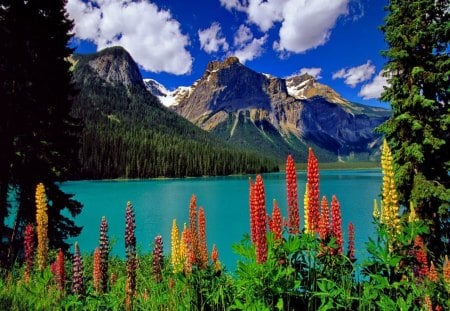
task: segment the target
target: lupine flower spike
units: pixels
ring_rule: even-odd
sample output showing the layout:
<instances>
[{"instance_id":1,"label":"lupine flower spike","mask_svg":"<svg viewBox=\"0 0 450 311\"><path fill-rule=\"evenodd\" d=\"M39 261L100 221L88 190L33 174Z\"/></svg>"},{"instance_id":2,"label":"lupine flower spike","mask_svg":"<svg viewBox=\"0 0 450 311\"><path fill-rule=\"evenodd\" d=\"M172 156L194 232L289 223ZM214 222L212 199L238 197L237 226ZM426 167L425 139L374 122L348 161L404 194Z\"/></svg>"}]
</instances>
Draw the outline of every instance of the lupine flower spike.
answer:
<instances>
[{"instance_id":1,"label":"lupine flower spike","mask_svg":"<svg viewBox=\"0 0 450 311\"><path fill-rule=\"evenodd\" d=\"M427 258L426 251L423 241L423 240L418 234L415 238L414 243L414 251L416 262L416 266L414 270L414 275L420 279L423 279L428 274L429 270Z\"/></svg>"},{"instance_id":2,"label":"lupine flower spike","mask_svg":"<svg viewBox=\"0 0 450 311\"><path fill-rule=\"evenodd\" d=\"M330 231L330 225L329 208L327 200L325 196L322 197L321 206L321 215L319 225L319 236L322 241L325 241L329 235Z\"/></svg>"},{"instance_id":3,"label":"lupine flower spike","mask_svg":"<svg viewBox=\"0 0 450 311\"><path fill-rule=\"evenodd\" d=\"M199 253L198 244L198 235L197 237L198 229L198 218L197 213L196 196L192 195L190 202L189 209L189 222L190 236L192 247L194 254L194 259L193 264L196 264L198 260Z\"/></svg>"},{"instance_id":4,"label":"lupine flower spike","mask_svg":"<svg viewBox=\"0 0 450 311\"><path fill-rule=\"evenodd\" d=\"M394 180L393 161L392 155L389 147L385 138L383 144L381 160L383 176L382 197L382 207L381 222L385 224L387 229L391 236L396 236L400 231L399 206L397 193L395 184Z\"/></svg>"},{"instance_id":5,"label":"lupine flower spike","mask_svg":"<svg viewBox=\"0 0 450 311\"><path fill-rule=\"evenodd\" d=\"M331 213L331 229L332 233L336 240L337 247L336 252L337 250L337 254L341 255L343 252L343 244L342 225L341 212L340 205L335 195L332 196Z\"/></svg>"},{"instance_id":6,"label":"lupine flower spike","mask_svg":"<svg viewBox=\"0 0 450 311\"><path fill-rule=\"evenodd\" d=\"M94 289L96 292L100 292L101 288L100 286L101 282L102 275L101 264L101 254L99 248L97 247L94 252L93 259L93 281Z\"/></svg>"},{"instance_id":7,"label":"lupine flower spike","mask_svg":"<svg viewBox=\"0 0 450 311\"><path fill-rule=\"evenodd\" d=\"M24 251L25 261L24 282L28 284L29 278L33 270L34 260L34 254L35 250L34 241L34 229L32 225L28 224L25 229L24 238Z\"/></svg>"},{"instance_id":8,"label":"lupine flower spike","mask_svg":"<svg viewBox=\"0 0 450 311\"><path fill-rule=\"evenodd\" d=\"M179 231L178 227L176 223L176 219L173 219L173 222L171 232L171 258L173 273L176 273L181 272L182 268L180 252L180 240Z\"/></svg>"},{"instance_id":9,"label":"lupine flower spike","mask_svg":"<svg viewBox=\"0 0 450 311\"><path fill-rule=\"evenodd\" d=\"M57 288L61 291L63 291L65 287L65 265L64 254L62 250L60 249L58 253L55 261L51 266L51 270L54 276L55 281Z\"/></svg>"},{"instance_id":10,"label":"lupine flower spike","mask_svg":"<svg viewBox=\"0 0 450 311\"><path fill-rule=\"evenodd\" d=\"M378 203L377 199L374 199L374 203L373 214L374 219L379 220L380 216L380 212L378 207Z\"/></svg>"},{"instance_id":11,"label":"lupine flower spike","mask_svg":"<svg viewBox=\"0 0 450 311\"><path fill-rule=\"evenodd\" d=\"M408 222L411 223L419 220L418 216L417 216L413 202L410 202L410 212L408 218Z\"/></svg>"},{"instance_id":12,"label":"lupine flower spike","mask_svg":"<svg viewBox=\"0 0 450 311\"><path fill-rule=\"evenodd\" d=\"M256 201L255 190L254 192L255 185L252 180L251 178L248 179L249 187L249 194L250 200L249 198L250 212L250 235L252 243L255 243L256 235L255 217L256 213L255 209L256 207Z\"/></svg>"},{"instance_id":13,"label":"lupine flower spike","mask_svg":"<svg viewBox=\"0 0 450 311\"><path fill-rule=\"evenodd\" d=\"M45 188L43 184L39 183L36 189L36 215L37 233L37 237L38 247L37 251L38 267L39 271L43 271L47 263L48 249L48 223L47 204L47 200L45 192Z\"/></svg>"},{"instance_id":14,"label":"lupine flower spike","mask_svg":"<svg viewBox=\"0 0 450 311\"><path fill-rule=\"evenodd\" d=\"M85 292L83 276L83 263L78 244L76 241L75 246L75 252L73 258L73 264L72 285L72 292L74 295L83 296Z\"/></svg>"},{"instance_id":15,"label":"lupine flower spike","mask_svg":"<svg viewBox=\"0 0 450 311\"><path fill-rule=\"evenodd\" d=\"M199 257L198 255L199 268L205 269L208 265L208 254L206 236L206 219L204 210L201 206L199 209L198 218L198 247Z\"/></svg>"},{"instance_id":16,"label":"lupine flower spike","mask_svg":"<svg viewBox=\"0 0 450 311\"><path fill-rule=\"evenodd\" d=\"M348 226L348 245L347 256L350 260L354 260L355 258L355 239L354 226L352 222L350 222Z\"/></svg>"},{"instance_id":17,"label":"lupine flower spike","mask_svg":"<svg viewBox=\"0 0 450 311\"><path fill-rule=\"evenodd\" d=\"M313 233L318 231L319 220L320 216L319 211L319 175L318 162L311 148L309 148L308 160L307 167L307 175L308 197L308 226L309 224L308 232Z\"/></svg>"},{"instance_id":18,"label":"lupine flower spike","mask_svg":"<svg viewBox=\"0 0 450 311\"><path fill-rule=\"evenodd\" d=\"M264 185L262 177L259 174L256 179L253 191L254 191L255 201L254 215L255 231L255 239L256 255L257 263L264 263L267 259L267 250L266 227L266 215L265 198L265 194Z\"/></svg>"},{"instance_id":19,"label":"lupine flower spike","mask_svg":"<svg viewBox=\"0 0 450 311\"><path fill-rule=\"evenodd\" d=\"M281 213L277 203L275 199L273 202L273 209L272 216L270 224L270 229L274 236L275 241L278 243L282 241L282 224Z\"/></svg>"},{"instance_id":20,"label":"lupine flower spike","mask_svg":"<svg viewBox=\"0 0 450 311\"><path fill-rule=\"evenodd\" d=\"M309 233L310 224L309 217L309 201L308 184L306 183L305 191L304 196L304 221L305 225L304 229L305 233Z\"/></svg>"},{"instance_id":21,"label":"lupine flower spike","mask_svg":"<svg viewBox=\"0 0 450 311\"><path fill-rule=\"evenodd\" d=\"M100 289L102 293L106 293L108 285L108 265L109 249L108 226L108 224L106 219L103 215L100 227L100 238L99 242L100 246L100 266L101 274L100 285Z\"/></svg>"},{"instance_id":22,"label":"lupine flower spike","mask_svg":"<svg viewBox=\"0 0 450 311\"><path fill-rule=\"evenodd\" d=\"M159 235L155 238L154 244L153 255L153 274L154 280L158 283L162 281L162 271L164 263L163 250L163 242L162 237L163 236Z\"/></svg>"},{"instance_id":23,"label":"lupine flower spike","mask_svg":"<svg viewBox=\"0 0 450 311\"><path fill-rule=\"evenodd\" d=\"M135 224L135 217L133 207L131 203L132 202L128 202L126 208L126 216L125 239L126 261L127 278L126 281L126 309L130 311L133 297L135 296L136 288L136 281L137 259L136 249Z\"/></svg>"},{"instance_id":24,"label":"lupine flower spike","mask_svg":"<svg viewBox=\"0 0 450 311\"><path fill-rule=\"evenodd\" d=\"M288 230L290 234L298 234L299 232L300 224L298 204L297 179L296 173L295 162L290 154L287 159L286 166L286 183L287 193L288 215Z\"/></svg>"},{"instance_id":25,"label":"lupine flower spike","mask_svg":"<svg viewBox=\"0 0 450 311\"><path fill-rule=\"evenodd\" d=\"M437 271L433 262L431 260L428 276L428 278L431 282L436 283L437 283L439 279Z\"/></svg>"},{"instance_id":26,"label":"lupine flower spike","mask_svg":"<svg viewBox=\"0 0 450 311\"><path fill-rule=\"evenodd\" d=\"M447 255L446 254L443 266L443 276L444 282L448 285L446 286L450 286L450 262Z\"/></svg>"},{"instance_id":27,"label":"lupine flower spike","mask_svg":"<svg viewBox=\"0 0 450 311\"><path fill-rule=\"evenodd\" d=\"M219 260L218 259L218 251L216 246L214 243L212 250L211 257L213 264L214 269L216 272L221 270L221 264Z\"/></svg>"}]
</instances>

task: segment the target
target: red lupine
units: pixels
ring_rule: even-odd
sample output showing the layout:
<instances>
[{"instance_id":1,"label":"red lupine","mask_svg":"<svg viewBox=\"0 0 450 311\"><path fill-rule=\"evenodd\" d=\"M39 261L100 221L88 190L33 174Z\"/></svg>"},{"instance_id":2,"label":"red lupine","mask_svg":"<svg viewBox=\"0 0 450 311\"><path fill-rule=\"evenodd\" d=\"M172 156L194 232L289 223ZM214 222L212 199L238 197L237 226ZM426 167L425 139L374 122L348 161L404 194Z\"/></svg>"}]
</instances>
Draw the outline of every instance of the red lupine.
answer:
<instances>
[{"instance_id":1,"label":"red lupine","mask_svg":"<svg viewBox=\"0 0 450 311\"><path fill-rule=\"evenodd\" d=\"M423 279L428 274L429 270L428 263L425 246L424 247L423 239L418 235L417 235L414 240L414 253L416 261L416 265L414 271L415 276L421 279Z\"/></svg>"},{"instance_id":2,"label":"red lupine","mask_svg":"<svg viewBox=\"0 0 450 311\"><path fill-rule=\"evenodd\" d=\"M307 231L313 233L318 231L319 220L320 216L319 211L319 175L318 162L311 148L309 148L308 160L307 167L307 176L308 198L308 222L309 228L307 228Z\"/></svg>"},{"instance_id":3,"label":"red lupine","mask_svg":"<svg viewBox=\"0 0 450 311\"><path fill-rule=\"evenodd\" d=\"M206 236L206 219L204 209L200 207L198 215L198 245L199 259L198 257L199 268L206 268L208 265L208 254Z\"/></svg>"},{"instance_id":4,"label":"red lupine","mask_svg":"<svg viewBox=\"0 0 450 311\"><path fill-rule=\"evenodd\" d=\"M325 196L322 197L321 206L321 215L319 223L319 237L320 237L322 241L324 241L329 237L330 231L330 222L329 209L328 202Z\"/></svg>"},{"instance_id":5,"label":"red lupine","mask_svg":"<svg viewBox=\"0 0 450 311\"><path fill-rule=\"evenodd\" d=\"M289 233L294 234L299 234L300 223L298 203L297 180L295 164L293 157L290 154L287 158L286 167L286 182L287 194L288 216L288 229Z\"/></svg>"},{"instance_id":6,"label":"red lupine","mask_svg":"<svg viewBox=\"0 0 450 311\"><path fill-rule=\"evenodd\" d=\"M355 258L355 243L354 226L352 222L350 222L348 226L348 246L347 255L350 260L356 259Z\"/></svg>"},{"instance_id":7,"label":"red lupine","mask_svg":"<svg viewBox=\"0 0 450 311\"><path fill-rule=\"evenodd\" d=\"M196 258L195 253L192 242L192 233L190 229L191 228L185 228L185 229L182 234L182 238L185 244L186 255L185 260L184 268L185 274L188 274L192 272L192 268L195 263Z\"/></svg>"},{"instance_id":8,"label":"red lupine","mask_svg":"<svg viewBox=\"0 0 450 311\"><path fill-rule=\"evenodd\" d=\"M282 238L282 223L281 214L280 210L276 201L274 199L273 204L273 208L272 217L270 223L270 229L274 236L275 241L281 242Z\"/></svg>"},{"instance_id":9,"label":"red lupine","mask_svg":"<svg viewBox=\"0 0 450 311\"><path fill-rule=\"evenodd\" d=\"M250 221L250 225L251 239L252 243L255 243L256 231L255 233L256 228L255 223L255 209L256 203L254 191L254 184L251 179L250 177L249 180L249 201Z\"/></svg>"},{"instance_id":10,"label":"red lupine","mask_svg":"<svg viewBox=\"0 0 450 311\"><path fill-rule=\"evenodd\" d=\"M51 270L54 276L55 281L57 288L61 291L63 291L65 287L65 269L64 254L62 250L60 249L58 253L55 261L51 266Z\"/></svg>"},{"instance_id":11,"label":"red lupine","mask_svg":"<svg viewBox=\"0 0 450 311\"><path fill-rule=\"evenodd\" d=\"M428 278L430 281L435 283L438 282L439 279L437 271L433 262L431 261L429 270L428 274Z\"/></svg>"},{"instance_id":12,"label":"red lupine","mask_svg":"<svg viewBox=\"0 0 450 311\"><path fill-rule=\"evenodd\" d=\"M158 235L155 239L154 245L152 262L153 266L153 274L154 280L158 283L162 281L162 270L164 262L163 251L163 243L162 236Z\"/></svg>"},{"instance_id":13,"label":"red lupine","mask_svg":"<svg viewBox=\"0 0 450 311\"><path fill-rule=\"evenodd\" d=\"M99 248L97 247L94 252L93 259L93 281L94 289L96 292L100 292L100 287L102 275L101 264L101 256Z\"/></svg>"},{"instance_id":14,"label":"red lupine","mask_svg":"<svg viewBox=\"0 0 450 311\"><path fill-rule=\"evenodd\" d=\"M331 209L331 231L336 240L337 247L333 253L336 254L342 255L343 251L343 242L342 225L341 212L340 205L335 195L334 194L332 198Z\"/></svg>"},{"instance_id":15,"label":"red lupine","mask_svg":"<svg viewBox=\"0 0 450 311\"><path fill-rule=\"evenodd\" d=\"M24 282L28 284L29 278L29 277L33 269L34 261L35 246L34 243L34 229L32 225L28 224L25 229L24 236L24 249L25 263Z\"/></svg>"},{"instance_id":16,"label":"red lupine","mask_svg":"<svg viewBox=\"0 0 450 311\"><path fill-rule=\"evenodd\" d=\"M259 175L257 175L253 190L255 198L254 217L255 233L255 237L256 257L257 263L264 263L267 259L267 250L266 227L266 215L265 198L265 194L264 185L262 177Z\"/></svg>"}]
</instances>

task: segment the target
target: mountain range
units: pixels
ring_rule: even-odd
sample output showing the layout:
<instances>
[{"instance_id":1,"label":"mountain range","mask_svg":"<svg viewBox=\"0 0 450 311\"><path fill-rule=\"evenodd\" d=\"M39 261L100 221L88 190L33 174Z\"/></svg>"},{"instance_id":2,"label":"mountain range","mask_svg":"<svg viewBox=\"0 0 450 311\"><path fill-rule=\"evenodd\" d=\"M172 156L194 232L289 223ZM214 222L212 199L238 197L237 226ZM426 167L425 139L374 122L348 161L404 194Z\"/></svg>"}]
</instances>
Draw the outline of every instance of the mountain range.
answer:
<instances>
[{"instance_id":1,"label":"mountain range","mask_svg":"<svg viewBox=\"0 0 450 311\"><path fill-rule=\"evenodd\" d=\"M169 177L212 175L226 175L236 173L252 173L278 170L278 162L253 151L239 149L196 126L173 111L162 105L146 88L138 67L127 51L120 47L112 47L93 54L85 55L75 55L71 58L73 82L77 90L72 109L72 115L81 121L82 125L81 143L79 156L80 162L79 178L88 179L115 178L144 178L164 176Z\"/></svg>"},{"instance_id":2,"label":"mountain range","mask_svg":"<svg viewBox=\"0 0 450 311\"><path fill-rule=\"evenodd\" d=\"M308 147L313 147L320 160L329 162L336 161L378 160L379 156L380 137L373 130L390 116L390 110L357 104L348 101L328 86L321 84L313 77L307 74L299 75L286 78L280 78L254 71L239 62L238 58L230 57L221 62L215 60L209 63L202 77L189 87L180 87L170 92L156 80L144 79L145 87L165 105L194 124L235 146L282 159L289 153L301 161L305 161Z\"/></svg>"}]
</instances>

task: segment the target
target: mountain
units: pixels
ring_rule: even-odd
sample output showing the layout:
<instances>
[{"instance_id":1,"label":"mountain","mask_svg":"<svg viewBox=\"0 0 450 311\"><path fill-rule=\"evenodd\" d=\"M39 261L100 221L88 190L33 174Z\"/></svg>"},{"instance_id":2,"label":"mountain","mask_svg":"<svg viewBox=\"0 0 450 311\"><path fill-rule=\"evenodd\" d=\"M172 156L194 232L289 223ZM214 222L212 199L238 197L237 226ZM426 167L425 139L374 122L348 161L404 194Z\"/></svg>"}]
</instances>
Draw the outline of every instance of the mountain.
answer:
<instances>
[{"instance_id":1,"label":"mountain","mask_svg":"<svg viewBox=\"0 0 450 311\"><path fill-rule=\"evenodd\" d=\"M73 81L78 91L74 99L72 115L82 120L83 124L80 153L80 178L144 178L162 176L172 177L264 172L277 169L277 162L248 151L239 150L196 126L159 103L157 98L147 91L138 67L126 50L119 47L112 47L91 55L73 55L72 60Z\"/></svg>"},{"instance_id":2,"label":"mountain","mask_svg":"<svg viewBox=\"0 0 450 311\"><path fill-rule=\"evenodd\" d=\"M170 107L178 104L184 97L189 96L189 94L192 89L191 87L187 87L181 86L176 89L172 91L167 90L167 88L157 81L153 79L144 79L143 81L146 88L151 94L158 98L161 103L166 107Z\"/></svg>"},{"instance_id":3,"label":"mountain","mask_svg":"<svg viewBox=\"0 0 450 311\"><path fill-rule=\"evenodd\" d=\"M210 132L234 145L278 158L283 160L289 152L299 159L305 160L308 147L312 146L321 161L352 160L373 160L379 157L380 136L373 133L374 128L387 119L390 114L389 110L350 103L328 86L318 83L311 75L301 75L284 79L256 72L240 63L237 57L229 57L222 62L214 61L209 63L202 77L194 83L184 95L179 97L172 106L176 112L201 128Z\"/></svg>"}]
</instances>

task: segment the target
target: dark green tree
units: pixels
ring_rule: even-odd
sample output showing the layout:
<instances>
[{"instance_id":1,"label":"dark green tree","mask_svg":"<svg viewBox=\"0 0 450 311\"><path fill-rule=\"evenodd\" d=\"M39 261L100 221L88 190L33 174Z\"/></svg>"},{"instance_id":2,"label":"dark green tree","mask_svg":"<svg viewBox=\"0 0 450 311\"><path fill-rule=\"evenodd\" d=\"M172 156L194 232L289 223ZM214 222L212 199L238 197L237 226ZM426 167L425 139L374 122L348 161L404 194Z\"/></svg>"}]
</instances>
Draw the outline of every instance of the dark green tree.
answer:
<instances>
[{"instance_id":1,"label":"dark green tree","mask_svg":"<svg viewBox=\"0 0 450 311\"><path fill-rule=\"evenodd\" d=\"M62 209L68 209L73 216L81 212L81 204L60 190L57 183L68 178L76 165L79 127L78 121L69 116L72 104L72 99L75 94L71 82L70 64L67 59L73 51L68 47L69 33L73 26L66 13L64 0L2 0L0 7L0 38L2 45L0 52L0 100L1 104L0 135L1 150L0 155L0 223L1 243L0 256L4 264L8 253L14 255L20 248L20 242L25 224L35 222L35 191L37 183L41 182L45 183L49 205L49 228L50 246L66 248L65 238L79 233L80 229L68 218L61 214ZM4 223L10 209L10 204L16 206L14 224L11 229ZM8 197L15 197L14 202L9 202Z\"/></svg>"},{"instance_id":2,"label":"dark green tree","mask_svg":"<svg viewBox=\"0 0 450 311\"><path fill-rule=\"evenodd\" d=\"M428 246L435 255L449 253L450 222L450 144L450 109L449 105L450 87L450 59L449 55L450 27L450 0L389 0L385 22L382 28L388 48L383 54L388 58L384 70L390 84L382 95L382 100L390 102L393 114L379 129L385 134L393 153L395 177L400 196L400 202L405 206L413 202L420 217L429 223L430 233L427 238Z\"/></svg>"}]
</instances>

